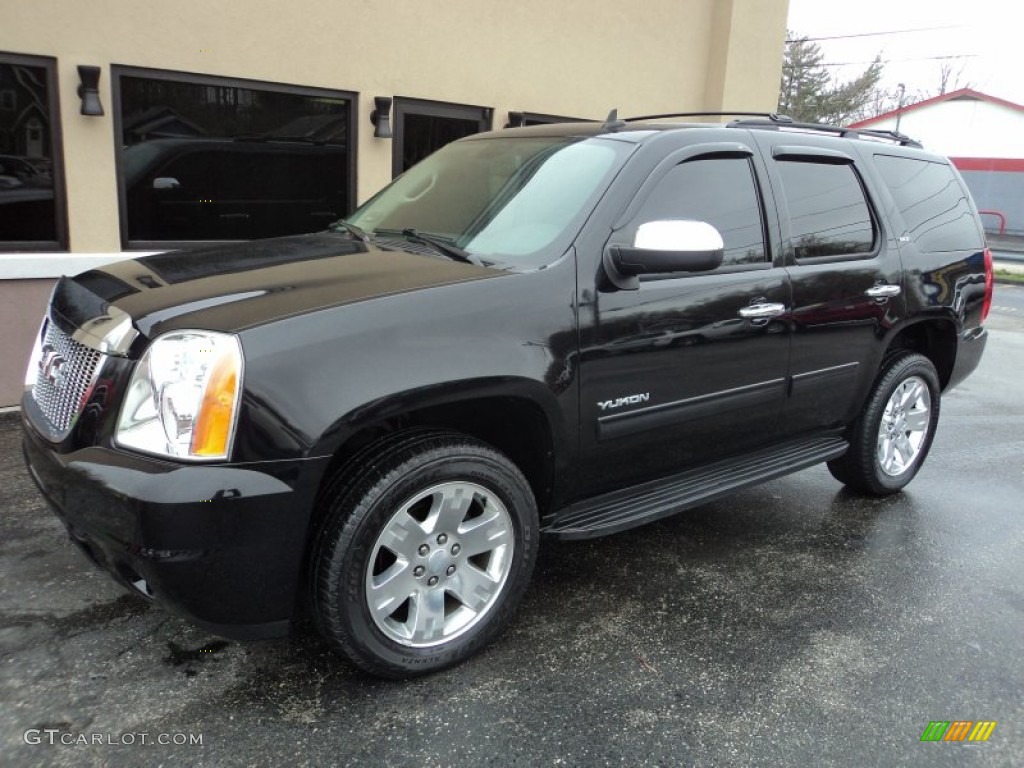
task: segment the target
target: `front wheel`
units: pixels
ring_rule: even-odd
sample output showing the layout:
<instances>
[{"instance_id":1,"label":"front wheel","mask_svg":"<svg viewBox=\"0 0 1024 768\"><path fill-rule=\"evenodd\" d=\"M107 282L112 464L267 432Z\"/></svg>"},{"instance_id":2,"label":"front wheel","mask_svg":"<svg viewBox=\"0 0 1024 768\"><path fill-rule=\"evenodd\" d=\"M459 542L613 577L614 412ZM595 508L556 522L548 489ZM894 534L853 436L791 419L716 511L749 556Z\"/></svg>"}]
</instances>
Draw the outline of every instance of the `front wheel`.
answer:
<instances>
[{"instance_id":1,"label":"front wheel","mask_svg":"<svg viewBox=\"0 0 1024 768\"><path fill-rule=\"evenodd\" d=\"M535 561L538 525L536 505L530 486L514 464L496 450L471 438L450 433L412 435L407 441L390 442L380 455L365 463L374 470L358 481L341 485L341 493L325 498L325 520L314 556L314 607L318 625L328 641L364 669L380 676L398 678L435 671L459 662L476 651L504 626L524 591Z\"/></svg>"},{"instance_id":2,"label":"front wheel","mask_svg":"<svg viewBox=\"0 0 1024 768\"><path fill-rule=\"evenodd\" d=\"M922 465L930 448L939 416L940 390L937 372L929 359L918 353L906 352L891 358L883 368L859 418L850 431L850 447L845 455L827 464L834 477L855 490L876 495L887 495L899 491L911 481Z\"/></svg>"}]
</instances>

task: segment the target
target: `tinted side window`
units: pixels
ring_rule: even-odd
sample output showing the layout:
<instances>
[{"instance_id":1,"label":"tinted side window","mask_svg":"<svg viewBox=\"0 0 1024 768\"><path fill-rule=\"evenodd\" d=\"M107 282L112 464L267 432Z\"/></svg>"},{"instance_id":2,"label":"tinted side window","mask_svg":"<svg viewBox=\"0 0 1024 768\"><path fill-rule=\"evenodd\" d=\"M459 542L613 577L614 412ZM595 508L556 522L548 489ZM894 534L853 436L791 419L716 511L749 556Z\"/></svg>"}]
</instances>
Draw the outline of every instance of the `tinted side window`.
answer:
<instances>
[{"instance_id":1,"label":"tinted side window","mask_svg":"<svg viewBox=\"0 0 1024 768\"><path fill-rule=\"evenodd\" d=\"M875 240L874 225L862 186L852 166L813 162L779 161L778 168L783 182L784 196L788 206L793 246L797 259L867 254L872 251Z\"/></svg>"},{"instance_id":2,"label":"tinted side window","mask_svg":"<svg viewBox=\"0 0 1024 768\"><path fill-rule=\"evenodd\" d=\"M745 158L715 158L687 161L671 169L658 184L645 202L629 233L631 237L641 223L658 220L685 219L704 221L716 227L723 237L725 248L723 266L760 263L766 260L761 208L750 162Z\"/></svg>"},{"instance_id":3,"label":"tinted side window","mask_svg":"<svg viewBox=\"0 0 1024 768\"><path fill-rule=\"evenodd\" d=\"M945 251L982 248L982 240L965 191L950 167L942 163L903 157L875 155L876 166L893 197L907 227L906 235L923 251Z\"/></svg>"}]
</instances>

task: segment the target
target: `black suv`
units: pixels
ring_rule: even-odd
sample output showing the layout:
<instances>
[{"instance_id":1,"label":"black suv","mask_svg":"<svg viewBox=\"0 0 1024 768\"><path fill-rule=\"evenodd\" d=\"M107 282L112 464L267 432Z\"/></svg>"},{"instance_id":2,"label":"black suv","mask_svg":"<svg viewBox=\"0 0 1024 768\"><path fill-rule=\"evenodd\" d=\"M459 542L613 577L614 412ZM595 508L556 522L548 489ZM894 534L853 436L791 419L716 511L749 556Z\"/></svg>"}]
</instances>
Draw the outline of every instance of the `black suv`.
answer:
<instances>
[{"instance_id":1,"label":"black suv","mask_svg":"<svg viewBox=\"0 0 1024 768\"><path fill-rule=\"evenodd\" d=\"M374 674L397 677L439 669L469 656L504 626L527 585L541 537L580 539L620 531L823 461L842 483L868 494L890 494L903 488L919 470L935 435L941 394L975 369L985 345L993 272L976 210L954 167L902 137L795 124L771 115L718 125L619 121L512 129L462 139L421 162L327 232L127 260L57 282L28 372L23 408L25 453L32 476L85 553L125 584L212 632L231 637L264 637L286 632L295 619L309 613L331 645Z\"/></svg>"}]
</instances>

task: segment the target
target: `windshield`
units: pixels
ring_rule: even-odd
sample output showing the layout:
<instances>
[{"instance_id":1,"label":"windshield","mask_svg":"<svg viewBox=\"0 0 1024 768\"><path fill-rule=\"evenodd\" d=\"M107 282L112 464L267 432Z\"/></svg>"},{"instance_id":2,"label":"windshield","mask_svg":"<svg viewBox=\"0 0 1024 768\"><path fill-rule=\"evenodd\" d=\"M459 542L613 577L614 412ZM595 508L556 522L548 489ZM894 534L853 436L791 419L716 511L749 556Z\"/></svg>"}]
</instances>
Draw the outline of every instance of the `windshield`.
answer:
<instances>
[{"instance_id":1,"label":"windshield","mask_svg":"<svg viewBox=\"0 0 1024 768\"><path fill-rule=\"evenodd\" d=\"M395 234L410 229L445 239L480 260L514 268L538 268L563 254L609 181L633 147L628 144L600 138L557 137L503 138L452 142L400 176L346 220L369 234Z\"/></svg>"}]
</instances>

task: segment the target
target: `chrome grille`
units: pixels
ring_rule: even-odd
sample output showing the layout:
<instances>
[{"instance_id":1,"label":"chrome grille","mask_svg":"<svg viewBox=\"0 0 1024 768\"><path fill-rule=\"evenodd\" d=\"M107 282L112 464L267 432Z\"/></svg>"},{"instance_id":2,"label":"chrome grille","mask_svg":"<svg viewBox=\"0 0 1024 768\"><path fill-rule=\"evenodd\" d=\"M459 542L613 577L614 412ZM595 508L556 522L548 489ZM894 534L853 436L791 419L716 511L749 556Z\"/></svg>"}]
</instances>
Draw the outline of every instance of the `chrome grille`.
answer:
<instances>
[{"instance_id":1,"label":"chrome grille","mask_svg":"<svg viewBox=\"0 0 1024 768\"><path fill-rule=\"evenodd\" d=\"M98 374L103 354L74 340L60 329L53 321L48 320L44 331L40 360L32 390L33 396L41 411L55 431L62 435L70 430Z\"/></svg>"}]
</instances>

